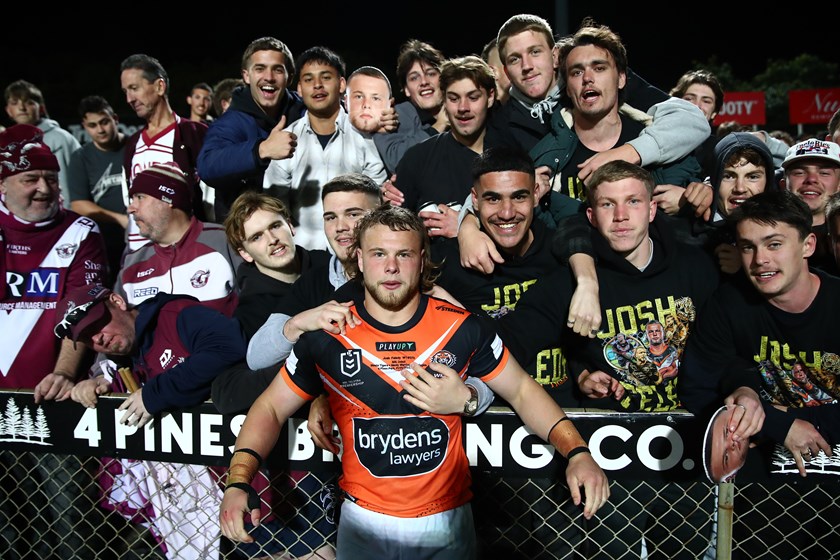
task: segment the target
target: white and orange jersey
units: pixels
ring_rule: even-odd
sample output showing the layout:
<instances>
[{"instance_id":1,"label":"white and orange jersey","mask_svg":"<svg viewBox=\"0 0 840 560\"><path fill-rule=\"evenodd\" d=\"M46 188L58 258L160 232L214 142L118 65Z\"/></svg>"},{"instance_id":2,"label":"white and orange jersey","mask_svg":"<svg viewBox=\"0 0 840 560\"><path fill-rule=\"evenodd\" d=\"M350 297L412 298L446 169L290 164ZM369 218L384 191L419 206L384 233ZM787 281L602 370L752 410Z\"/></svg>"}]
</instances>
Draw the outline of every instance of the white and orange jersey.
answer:
<instances>
[{"instance_id":1,"label":"white and orange jersey","mask_svg":"<svg viewBox=\"0 0 840 560\"><path fill-rule=\"evenodd\" d=\"M363 322L343 335L321 331L303 334L281 371L287 384L303 398L312 399L326 389L334 418L339 428L344 448L342 460L343 472L340 485L359 505L371 510L399 517L417 517L449 510L471 500L469 464L463 449L461 419L459 415L436 415L425 412L407 402L399 382L403 371L415 362L426 368L432 361L442 363L454 369L463 379L468 375L490 381L501 372L509 354L492 327L466 311L445 301L423 296L415 316L403 326L393 327L376 322L358 302L351 309Z\"/></svg>"}]
</instances>

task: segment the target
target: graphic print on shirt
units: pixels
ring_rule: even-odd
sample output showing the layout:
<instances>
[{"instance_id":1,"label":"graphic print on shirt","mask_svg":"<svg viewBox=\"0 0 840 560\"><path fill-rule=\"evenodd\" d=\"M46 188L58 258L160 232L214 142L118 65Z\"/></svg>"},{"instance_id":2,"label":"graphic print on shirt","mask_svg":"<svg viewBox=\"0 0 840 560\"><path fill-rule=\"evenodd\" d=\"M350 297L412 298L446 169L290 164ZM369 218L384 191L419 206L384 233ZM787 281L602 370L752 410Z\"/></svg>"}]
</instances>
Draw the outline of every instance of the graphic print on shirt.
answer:
<instances>
[{"instance_id":1,"label":"graphic print on shirt","mask_svg":"<svg viewBox=\"0 0 840 560\"><path fill-rule=\"evenodd\" d=\"M604 358L613 369L613 374L626 390L620 405L630 411L661 411L672 410L680 406L676 387L678 371L691 326L696 316L695 306L690 297L675 298L670 295L665 302L658 297L655 302L647 301L635 305L606 310L607 322L606 333L599 334L602 344Z\"/></svg>"},{"instance_id":2,"label":"graphic print on shirt","mask_svg":"<svg viewBox=\"0 0 840 560\"><path fill-rule=\"evenodd\" d=\"M793 408L799 408L836 403L840 393L836 377L840 374L840 356L831 352L795 350L786 343L772 340L762 335L759 347L759 353L754 357L761 375L761 398L770 401L775 405Z\"/></svg>"},{"instance_id":3,"label":"graphic print on shirt","mask_svg":"<svg viewBox=\"0 0 840 560\"><path fill-rule=\"evenodd\" d=\"M79 217L64 232L37 267L27 272L6 270L6 301L0 302L0 337L4 342L4 351L0 353L0 375L5 377L45 310L54 310L61 295L61 288L64 284L68 266L75 256L78 248L91 231L97 230L95 223L87 217ZM98 272L93 278L98 281L99 277Z\"/></svg>"}]
</instances>

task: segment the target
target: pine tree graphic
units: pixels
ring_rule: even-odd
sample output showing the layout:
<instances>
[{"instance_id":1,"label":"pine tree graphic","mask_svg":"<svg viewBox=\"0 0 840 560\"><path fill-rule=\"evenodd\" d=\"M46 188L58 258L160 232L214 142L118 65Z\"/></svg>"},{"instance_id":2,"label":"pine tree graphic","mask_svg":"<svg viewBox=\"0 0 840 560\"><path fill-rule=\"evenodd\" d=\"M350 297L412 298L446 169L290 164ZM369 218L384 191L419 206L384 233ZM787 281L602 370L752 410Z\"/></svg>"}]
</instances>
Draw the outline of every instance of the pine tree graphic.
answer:
<instances>
[{"instance_id":1,"label":"pine tree graphic","mask_svg":"<svg viewBox=\"0 0 840 560\"><path fill-rule=\"evenodd\" d=\"M17 439L21 431L22 425L22 421L19 409L14 399L8 399L4 419L4 423L5 433L11 436L12 439Z\"/></svg>"},{"instance_id":2,"label":"pine tree graphic","mask_svg":"<svg viewBox=\"0 0 840 560\"><path fill-rule=\"evenodd\" d=\"M51 436L46 417L42 407L38 405L34 410L34 417L28 406L21 410L14 399L8 399L5 412L0 417L0 441L16 441L34 443L44 445L52 445L44 441Z\"/></svg>"},{"instance_id":3,"label":"pine tree graphic","mask_svg":"<svg viewBox=\"0 0 840 560\"><path fill-rule=\"evenodd\" d=\"M33 420L28 407L24 407L21 418L21 435L27 439L31 439L33 435L34 431L34 425Z\"/></svg>"},{"instance_id":4,"label":"pine tree graphic","mask_svg":"<svg viewBox=\"0 0 840 560\"><path fill-rule=\"evenodd\" d=\"M50 435L50 433L45 414L41 406L36 409L35 428L33 436L39 438L42 444Z\"/></svg>"}]
</instances>

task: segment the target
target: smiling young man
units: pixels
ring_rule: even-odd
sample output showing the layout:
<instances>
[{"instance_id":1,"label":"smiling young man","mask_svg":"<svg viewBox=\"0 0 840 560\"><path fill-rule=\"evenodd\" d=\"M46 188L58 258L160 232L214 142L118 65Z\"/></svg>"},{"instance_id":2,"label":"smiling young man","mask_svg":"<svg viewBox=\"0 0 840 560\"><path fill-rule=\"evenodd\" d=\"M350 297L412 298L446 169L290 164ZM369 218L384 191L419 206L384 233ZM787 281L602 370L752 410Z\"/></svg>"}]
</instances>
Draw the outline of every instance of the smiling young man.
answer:
<instances>
[{"instance_id":1,"label":"smiling young man","mask_svg":"<svg viewBox=\"0 0 840 560\"><path fill-rule=\"evenodd\" d=\"M513 310L519 297L539 278L558 266L558 262L550 253L550 236L545 225L534 219L536 183L533 162L527 153L518 148L500 147L487 149L474 161L472 169L473 185L471 193L473 206L480 229L486 233L504 259L491 273L487 274L461 266L457 239L448 239L443 242L433 244L433 257L436 262L442 262L442 272L438 282L466 308L473 313L498 318Z\"/></svg>"},{"instance_id":2,"label":"smiling young man","mask_svg":"<svg viewBox=\"0 0 840 560\"><path fill-rule=\"evenodd\" d=\"M840 357L840 337L832 326L840 309L840 280L808 265L817 241L812 231L812 210L791 191L763 192L742 203L731 215L744 273L743 282L725 282L701 311L686 353L686 365L679 392L683 401L693 414L706 417L722 404L739 405L729 425L734 437L745 444L751 440L759 445L750 455L757 461L747 461L745 469L755 468L763 473L772 452L789 453L799 473L804 477L820 451L829 456L838 442L837 417L840 388L836 382ZM839 544L836 533L826 531L820 521L803 511L823 510L823 519L837 518L837 504L811 493L812 499L784 504L785 539L772 548L778 557L794 556L812 544L815 533L826 550L835 550ZM735 504L742 522L736 525L736 537L750 558L765 555L778 526L767 527L766 488L758 485L743 490L742 510ZM792 388L804 374L810 384L834 398L828 405Z\"/></svg>"},{"instance_id":3,"label":"smiling young man","mask_svg":"<svg viewBox=\"0 0 840 560\"><path fill-rule=\"evenodd\" d=\"M444 94L444 109L451 125L449 130L417 144L406 151L398 166L395 186L402 192L403 198L401 205L414 211L422 211L422 216L432 236L453 237L457 235L458 209L469 194L469 187L472 183L471 171L473 162L487 149L495 145L506 145L489 136L487 127L490 111L495 102L495 80L493 72L487 63L474 55L445 61L441 66L440 84Z\"/></svg>"},{"instance_id":4,"label":"smiling young man","mask_svg":"<svg viewBox=\"0 0 840 560\"><path fill-rule=\"evenodd\" d=\"M295 75L295 64L291 51L285 43L273 37L266 36L253 40L246 48L241 59L241 76L247 86L233 89L229 108L215 120L206 137L198 157L198 164L203 181L216 190L215 206L216 220L224 220L233 201L245 190L261 191L265 171L271 161L291 157L297 142L297 136L284 129L300 118L306 109L298 93L289 87Z\"/></svg>"},{"instance_id":5,"label":"smiling young man","mask_svg":"<svg viewBox=\"0 0 840 560\"><path fill-rule=\"evenodd\" d=\"M782 166L784 170L783 187L795 194L805 202L811 210L813 219L812 230L816 237L817 243L814 253L810 259L811 265L824 270L833 270L833 259L829 245L828 233L825 217L826 205L829 197L840 190L840 145L831 142L814 139L809 139L792 146L788 151Z\"/></svg>"},{"instance_id":6,"label":"smiling young man","mask_svg":"<svg viewBox=\"0 0 840 560\"><path fill-rule=\"evenodd\" d=\"M389 173L394 173L400 160L409 148L424 140L447 130L450 124L443 109L443 96L440 86L440 67L445 58L442 52L426 42L411 38L401 46L396 67L396 75L407 99L394 107L397 114L399 124L396 130L374 136L374 142Z\"/></svg>"},{"instance_id":7,"label":"smiling young man","mask_svg":"<svg viewBox=\"0 0 840 560\"><path fill-rule=\"evenodd\" d=\"M680 361L684 355L686 339L690 339L696 309L707 300L717 283L717 273L710 256L698 248L676 242L670 231L653 220L657 204L652 200L654 183L651 173L636 165L618 159L604 164L591 176L586 214L591 224L591 242L595 251L602 328L589 338L577 335L565 321L575 287L571 271L561 266L528 288L516 304L516 309L498 320L500 336L515 357L524 363L551 349L561 366L555 366L554 379L561 384L555 398L581 398L583 406L629 412L673 411L681 406L677 393ZM672 529L689 517L691 530L673 530L678 535L680 551L689 550L698 558L708 546L710 526L704 514L697 514L697 503L707 498L705 489L684 500L693 490L671 483L657 490L658 497L668 496L666 507L644 488L634 490L631 499L616 502L620 515L610 515L592 533L604 553L618 558L630 548L640 550L642 536L668 556L679 555L671 545L672 535L662 534L653 519ZM625 509L633 500L652 504L634 524L620 525L615 520L639 513ZM670 323L683 327L665 340L662 326ZM536 371L546 377L551 370L545 367ZM652 375L638 376L636 371L652 371Z\"/></svg>"},{"instance_id":8,"label":"smiling young man","mask_svg":"<svg viewBox=\"0 0 840 560\"><path fill-rule=\"evenodd\" d=\"M326 249L328 244L323 225L323 208L320 194L323 186L334 177L349 173L361 173L372 178L378 185L386 180L385 168L373 143L352 127L347 114L341 103L346 87L344 61L337 53L323 46L315 46L304 51L298 59L299 73L297 89L307 109L306 115L285 129L297 136L298 143L291 157L270 162L265 173L263 187L269 189L286 203L296 229L297 243L309 249Z\"/></svg>"},{"instance_id":9,"label":"smiling young man","mask_svg":"<svg viewBox=\"0 0 840 560\"><path fill-rule=\"evenodd\" d=\"M190 109L190 120L209 124L214 118L210 115L210 111L213 104L213 90L211 86L205 82L201 82L196 84L192 87L190 95L185 99Z\"/></svg>"},{"instance_id":10,"label":"smiling young man","mask_svg":"<svg viewBox=\"0 0 840 560\"><path fill-rule=\"evenodd\" d=\"M434 269L429 258L429 244L424 225L412 211L392 206L383 206L361 218L354 239L356 259L353 275L363 288L350 306L359 323L344 334L323 330L306 333L268 390L252 405L238 438L220 514L223 535L236 541L250 541L242 523L244 513L258 513L247 506L248 499L255 491L249 486L262 458L271 451L287 418L305 402L326 391L344 443L342 489L353 498L343 501L337 541L338 557L428 557L433 550L437 559L474 558L476 542L470 505L469 471L462 445L460 416L429 414L409 403L403 396L403 374L420 373L424 367L444 376L478 375L508 400L532 430L545 436L569 461L565 476L576 504L581 504L581 487L585 488L584 516L590 519L609 498L608 482L571 422L561 422L566 415L511 358L498 338L472 315L421 293L430 287ZM413 442L411 450L385 452L365 442L384 441L397 431ZM381 341L407 340L417 340L416 351L394 353L376 349ZM362 383L341 381L350 373Z\"/></svg>"}]
</instances>

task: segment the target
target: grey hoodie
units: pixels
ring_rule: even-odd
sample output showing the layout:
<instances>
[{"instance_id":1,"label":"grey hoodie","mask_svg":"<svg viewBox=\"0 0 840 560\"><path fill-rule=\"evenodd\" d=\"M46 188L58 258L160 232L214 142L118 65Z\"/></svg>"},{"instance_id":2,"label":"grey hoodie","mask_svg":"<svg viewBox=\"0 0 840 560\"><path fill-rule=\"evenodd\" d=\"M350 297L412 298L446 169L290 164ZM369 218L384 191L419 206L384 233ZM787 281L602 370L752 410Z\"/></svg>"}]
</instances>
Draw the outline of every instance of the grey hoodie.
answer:
<instances>
[{"instance_id":1,"label":"grey hoodie","mask_svg":"<svg viewBox=\"0 0 840 560\"><path fill-rule=\"evenodd\" d=\"M67 172L69 165L71 154L81 146L78 140L69 132L61 128L58 122L52 119L44 118L37 125L44 133L44 141L58 160L60 169L59 172L59 183L62 199L62 203L65 208L70 208L69 179Z\"/></svg>"}]
</instances>

